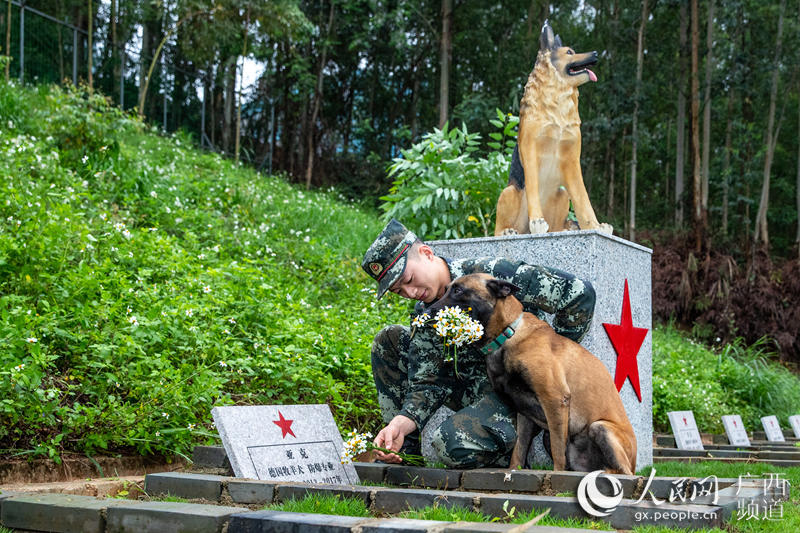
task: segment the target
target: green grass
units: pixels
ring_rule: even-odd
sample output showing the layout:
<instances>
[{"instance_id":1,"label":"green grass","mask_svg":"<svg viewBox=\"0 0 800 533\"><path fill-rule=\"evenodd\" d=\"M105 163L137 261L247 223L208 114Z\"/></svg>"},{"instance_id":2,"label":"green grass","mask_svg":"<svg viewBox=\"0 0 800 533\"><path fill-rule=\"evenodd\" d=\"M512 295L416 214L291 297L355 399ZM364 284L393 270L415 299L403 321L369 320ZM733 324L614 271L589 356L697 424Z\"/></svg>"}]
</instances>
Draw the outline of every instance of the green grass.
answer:
<instances>
[{"instance_id":1,"label":"green grass","mask_svg":"<svg viewBox=\"0 0 800 533\"><path fill-rule=\"evenodd\" d=\"M434 505L419 509L409 510L399 513L398 517L402 518L422 520L451 521L482 522L488 522L493 521L491 517L482 513L473 511L463 507L455 506L450 508L438 505Z\"/></svg>"},{"instance_id":2,"label":"green grass","mask_svg":"<svg viewBox=\"0 0 800 533\"><path fill-rule=\"evenodd\" d=\"M0 454L58 458L64 450L92 454L112 452L187 454L195 444L218 443L209 412L214 405L328 403L341 429L377 430L380 420L368 356L373 336L385 324L407 321L408 303L392 296L376 302L373 282L360 270L360 256L382 227L375 212L358 207L334 190L309 192L192 147L189 139L180 135L162 137L137 120L107 105L102 98L52 87L24 88L0 84L0 393Z\"/></svg>"},{"instance_id":3,"label":"green grass","mask_svg":"<svg viewBox=\"0 0 800 533\"><path fill-rule=\"evenodd\" d=\"M356 498L344 498L337 495L308 495L301 499L291 499L285 502L278 504L272 504L263 509L292 512L324 514L350 516L372 516L363 501L364 500Z\"/></svg>"},{"instance_id":4,"label":"green grass","mask_svg":"<svg viewBox=\"0 0 800 533\"><path fill-rule=\"evenodd\" d=\"M653 329L653 420L656 431L670 431L667 411L692 410L700 430L704 432L724 433L720 416L728 414L740 414L747 429L751 431L762 431L760 417L774 413L784 427L790 427L788 417L797 413L800 402L800 379L778 363L767 351L767 342L761 342L747 348L738 340L730 344L711 349L687 338L672 326L660 326Z\"/></svg>"}]
</instances>

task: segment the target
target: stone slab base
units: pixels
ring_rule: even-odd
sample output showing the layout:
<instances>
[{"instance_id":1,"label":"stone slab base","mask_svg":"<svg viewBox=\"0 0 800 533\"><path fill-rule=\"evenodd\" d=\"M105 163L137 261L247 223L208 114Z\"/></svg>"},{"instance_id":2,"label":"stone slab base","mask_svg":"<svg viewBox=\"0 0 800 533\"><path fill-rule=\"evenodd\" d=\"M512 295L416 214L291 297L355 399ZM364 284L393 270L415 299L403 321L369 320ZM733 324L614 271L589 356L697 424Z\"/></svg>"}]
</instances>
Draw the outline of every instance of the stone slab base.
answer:
<instances>
[{"instance_id":1,"label":"stone slab base","mask_svg":"<svg viewBox=\"0 0 800 533\"><path fill-rule=\"evenodd\" d=\"M626 279L628 284L633 326L652 330L651 274L652 250L631 242L593 230L526 235L435 241L429 243L437 255L451 259L489 257L504 257L563 270L591 283L596 291L595 313L590 328L581 344L605 364L613 380L616 372L617 354L602 323L620 324ZM637 396L629 379L624 380L619 394L637 438L637 470L652 463L652 337L649 330L636 356L641 399ZM536 454L531 462L546 466L550 459L546 454Z\"/></svg>"}]
</instances>

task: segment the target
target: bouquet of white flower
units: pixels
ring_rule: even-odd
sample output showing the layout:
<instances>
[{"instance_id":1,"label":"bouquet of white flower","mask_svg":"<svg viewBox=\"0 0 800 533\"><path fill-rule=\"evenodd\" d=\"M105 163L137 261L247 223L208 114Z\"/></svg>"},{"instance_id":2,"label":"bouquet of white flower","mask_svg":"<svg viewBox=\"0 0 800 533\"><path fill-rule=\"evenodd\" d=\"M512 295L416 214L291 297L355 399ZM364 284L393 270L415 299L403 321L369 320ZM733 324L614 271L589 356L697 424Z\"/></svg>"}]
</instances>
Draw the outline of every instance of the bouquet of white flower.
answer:
<instances>
[{"instance_id":1,"label":"bouquet of white flower","mask_svg":"<svg viewBox=\"0 0 800 533\"><path fill-rule=\"evenodd\" d=\"M457 367L457 348L478 340L484 335L484 329L481 323L471 318L468 313L472 308L468 308L466 312L458 306L448 306L438 312L432 321L428 313L420 314L412 320L412 326L421 327L433 321L432 326L438 335L444 338L444 351L445 361L453 361L456 374L458 374ZM452 346L452 350L447 349Z\"/></svg>"},{"instance_id":2,"label":"bouquet of white flower","mask_svg":"<svg viewBox=\"0 0 800 533\"><path fill-rule=\"evenodd\" d=\"M397 452L374 445L371 440L373 435L368 432L358 434L356 430L352 430L344 436L348 437L344 441L344 447L341 458L341 464L347 464L352 462L355 456L373 449L381 451L385 453L391 453L400 456L404 463L413 466L424 466L425 462L422 456Z\"/></svg>"}]
</instances>

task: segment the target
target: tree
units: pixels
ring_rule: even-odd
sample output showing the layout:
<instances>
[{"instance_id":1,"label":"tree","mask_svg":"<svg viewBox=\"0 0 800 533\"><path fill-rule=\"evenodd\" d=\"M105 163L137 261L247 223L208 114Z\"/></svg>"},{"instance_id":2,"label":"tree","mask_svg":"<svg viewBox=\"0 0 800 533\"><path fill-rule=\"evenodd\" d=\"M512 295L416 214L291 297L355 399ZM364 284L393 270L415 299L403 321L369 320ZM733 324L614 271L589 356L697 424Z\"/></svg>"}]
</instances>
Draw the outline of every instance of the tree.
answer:
<instances>
[{"instance_id":1,"label":"tree","mask_svg":"<svg viewBox=\"0 0 800 533\"><path fill-rule=\"evenodd\" d=\"M92 0L88 0L88 29L87 38L88 46L87 44L88 51L87 55L88 61L87 69L88 73L88 80L89 92L93 91L94 86L93 77L93 26L94 12L92 6Z\"/></svg>"},{"instance_id":2,"label":"tree","mask_svg":"<svg viewBox=\"0 0 800 533\"><path fill-rule=\"evenodd\" d=\"M778 17L778 29L776 39L776 48L772 70L772 76L767 127L765 136L766 140L762 187L753 238L754 244L762 244L765 248L769 248L769 242L767 218L767 212L769 204L769 192L771 171L776 143L780 127L780 122L775 130L774 126L779 76L779 66L781 57L783 22L786 0L781 0Z\"/></svg>"},{"instance_id":3,"label":"tree","mask_svg":"<svg viewBox=\"0 0 800 533\"><path fill-rule=\"evenodd\" d=\"M687 4L685 0L681 0L680 5L679 41L678 63L679 67L679 79L677 91L676 147L675 186L675 225L680 228L683 224L684 211L683 210L685 147L686 93L686 51L688 40L688 23Z\"/></svg>"},{"instance_id":4,"label":"tree","mask_svg":"<svg viewBox=\"0 0 800 533\"><path fill-rule=\"evenodd\" d=\"M11 25L11 0L7 0L6 32L5 49L7 54L10 55L10 47ZM5 80L7 84L9 81L9 73L10 63L6 61L5 68Z\"/></svg>"},{"instance_id":5,"label":"tree","mask_svg":"<svg viewBox=\"0 0 800 533\"><path fill-rule=\"evenodd\" d=\"M637 47L637 59L636 82L634 94L634 109L632 121L632 146L631 169L630 214L629 237L631 241L635 241L636 203L637 157L638 139L638 123L639 101L641 87L644 41L644 32L646 23L648 16L648 0L642 0L642 6L641 19L638 32Z\"/></svg>"},{"instance_id":6,"label":"tree","mask_svg":"<svg viewBox=\"0 0 800 533\"><path fill-rule=\"evenodd\" d=\"M702 194L699 128L699 90L698 69L699 27L698 0L691 0L691 136L693 171L693 220L695 235L695 251L699 253L705 248L706 230L706 218L702 202Z\"/></svg>"},{"instance_id":7,"label":"tree","mask_svg":"<svg viewBox=\"0 0 800 533\"><path fill-rule=\"evenodd\" d=\"M450 69L452 50L452 29L453 11L452 0L442 0L442 28L440 50L440 80L439 103L439 128L442 128L448 119L449 105L449 91Z\"/></svg>"},{"instance_id":8,"label":"tree","mask_svg":"<svg viewBox=\"0 0 800 533\"><path fill-rule=\"evenodd\" d=\"M308 162L306 168L305 179L306 189L310 189L314 159L315 150L314 143L314 136L316 127L316 123L323 95L323 83L328 47L328 40L330 37L334 22L335 4L333 0L330 0L329 14L328 19L326 33L322 47L322 52L319 66L310 122L307 129L307 140Z\"/></svg>"},{"instance_id":9,"label":"tree","mask_svg":"<svg viewBox=\"0 0 800 533\"><path fill-rule=\"evenodd\" d=\"M711 119L712 102L711 97L712 69L713 63L712 59L713 39L714 0L708 0L707 41L705 83L703 130L702 155L702 189L701 193L702 197L702 208L707 214L708 208L709 168L710 149Z\"/></svg>"}]
</instances>

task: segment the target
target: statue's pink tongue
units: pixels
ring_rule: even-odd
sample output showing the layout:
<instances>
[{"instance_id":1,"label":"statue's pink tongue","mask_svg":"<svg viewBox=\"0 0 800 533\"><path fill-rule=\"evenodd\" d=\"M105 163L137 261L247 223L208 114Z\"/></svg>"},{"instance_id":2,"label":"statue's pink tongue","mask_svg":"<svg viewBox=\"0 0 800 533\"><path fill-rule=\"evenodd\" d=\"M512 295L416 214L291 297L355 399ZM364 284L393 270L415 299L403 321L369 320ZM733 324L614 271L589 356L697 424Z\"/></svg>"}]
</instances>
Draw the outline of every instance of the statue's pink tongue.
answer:
<instances>
[{"instance_id":1,"label":"statue's pink tongue","mask_svg":"<svg viewBox=\"0 0 800 533\"><path fill-rule=\"evenodd\" d=\"M596 82L598 78L597 77L590 69L586 69L589 75L591 81Z\"/></svg>"}]
</instances>

